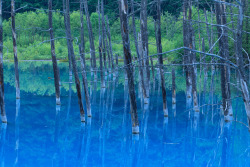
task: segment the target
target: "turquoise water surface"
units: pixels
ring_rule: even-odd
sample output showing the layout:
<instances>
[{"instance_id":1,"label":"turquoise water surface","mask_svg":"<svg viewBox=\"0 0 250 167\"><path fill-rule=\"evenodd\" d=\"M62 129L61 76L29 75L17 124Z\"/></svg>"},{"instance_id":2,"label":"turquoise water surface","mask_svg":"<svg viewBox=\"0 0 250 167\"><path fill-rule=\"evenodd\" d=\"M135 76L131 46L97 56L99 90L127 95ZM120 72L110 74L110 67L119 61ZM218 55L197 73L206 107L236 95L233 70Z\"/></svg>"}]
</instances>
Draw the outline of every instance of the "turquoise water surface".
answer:
<instances>
[{"instance_id":1,"label":"turquoise water surface","mask_svg":"<svg viewBox=\"0 0 250 167\"><path fill-rule=\"evenodd\" d=\"M9 124L1 124L0 139L0 166L5 167L15 166L28 167L53 167L58 166L75 167L86 166L132 166L151 167L166 166L170 167L203 166L237 166L250 167L250 134L246 126L246 115L243 103L237 91L233 90L233 97L234 121L230 123L225 123L219 105L221 97L219 91L219 84L216 78L215 93L201 94L200 103L208 103L216 105L203 106L200 113L196 113L186 108L185 95L185 81L180 69L176 78L177 88L177 101L176 112L172 110L171 97L171 77L170 73L165 73L167 89L169 114L168 118L163 118L161 91L157 73L155 82L151 81L151 96L149 105L145 106L140 94L137 73L136 78L136 85L137 103L140 125L140 136L131 135L131 122L129 108L128 87L126 83L123 71L119 71L119 77L115 80L108 76L106 78L106 89L102 89L99 82L89 82L89 91L91 96L92 112L93 116L87 120L86 124L80 123L80 116L76 92L74 84L69 83L67 63L59 63L62 83L61 92L61 106L56 106L54 92L53 73L51 62L20 62L21 101L17 101L15 97L14 68L12 63L5 63L4 69L6 110ZM91 81L91 76L88 72L88 80Z\"/></svg>"}]
</instances>

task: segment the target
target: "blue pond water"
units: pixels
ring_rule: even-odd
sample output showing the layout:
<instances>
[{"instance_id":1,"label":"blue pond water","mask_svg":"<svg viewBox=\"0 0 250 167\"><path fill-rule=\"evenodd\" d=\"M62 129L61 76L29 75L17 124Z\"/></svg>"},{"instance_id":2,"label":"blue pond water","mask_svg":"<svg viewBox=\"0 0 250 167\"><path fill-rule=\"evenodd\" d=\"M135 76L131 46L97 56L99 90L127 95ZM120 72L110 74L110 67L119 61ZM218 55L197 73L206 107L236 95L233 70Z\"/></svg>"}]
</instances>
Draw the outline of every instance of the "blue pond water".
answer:
<instances>
[{"instance_id":1,"label":"blue pond water","mask_svg":"<svg viewBox=\"0 0 250 167\"><path fill-rule=\"evenodd\" d=\"M13 65L8 63L4 66L5 74L5 97L8 125L2 124L0 134L0 166L22 166L26 167L69 166L147 166L151 167L164 166L250 166L250 134L246 126L246 115L242 101L237 91L233 90L233 99L234 119L238 121L225 124L218 105L203 107L199 114L187 109L185 99L185 83L181 73L177 75L177 102L176 115L172 109L171 100L171 89L167 91L168 96L169 118L164 119L162 109L161 91L156 73L156 81L151 86L151 97L149 106L144 106L140 97L138 82L136 82L137 102L140 124L140 136L131 135L131 122L129 108L128 90L123 71L119 72L119 79L114 81L107 76L107 89L100 89L100 82L88 84L91 95L92 111L93 115L92 120L88 119L86 124L81 124L78 103L74 84L68 84L67 64L60 63L62 86L61 107L56 107L55 100L53 82L49 77L53 76L51 63L37 62L20 62L21 99L19 103L15 98L14 75ZM200 102L218 104L221 98L219 94L219 83L216 84L214 95L207 93ZM171 85L171 76L167 72L166 77L168 89ZM92 76L88 73L89 81Z\"/></svg>"}]
</instances>

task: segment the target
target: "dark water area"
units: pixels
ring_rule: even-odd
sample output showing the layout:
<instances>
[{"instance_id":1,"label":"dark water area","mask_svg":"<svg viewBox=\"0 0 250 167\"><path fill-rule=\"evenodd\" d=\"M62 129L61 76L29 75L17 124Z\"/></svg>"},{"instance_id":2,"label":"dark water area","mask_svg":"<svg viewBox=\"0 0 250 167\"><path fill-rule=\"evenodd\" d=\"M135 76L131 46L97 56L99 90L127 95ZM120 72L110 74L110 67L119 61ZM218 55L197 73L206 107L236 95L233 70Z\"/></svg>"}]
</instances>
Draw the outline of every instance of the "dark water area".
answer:
<instances>
[{"instance_id":1,"label":"dark water area","mask_svg":"<svg viewBox=\"0 0 250 167\"><path fill-rule=\"evenodd\" d=\"M201 94L200 101L201 105L208 103L215 105L205 105L201 109L200 114L186 108L185 91L185 81L180 69L177 76L177 98L176 111L172 109L171 96L171 74L165 73L166 80L169 114L169 118L164 118L162 108L162 98L158 73L155 82L151 81L150 96L150 105L144 105L138 82L138 74L136 74L136 87L137 103L140 125L140 136L131 135L131 120L129 110L128 86L124 78L124 71L119 70L119 77L114 81L112 77L106 76L106 89L102 89L99 82L89 82L89 90L91 97L92 119L88 118L86 124L81 123L78 102L74 84L69 83L67 63L59 63L62 83L61 92L61 107L56 106L52 76L53 72L51 63L35 62L21 62L20 69L21 101L16 101L15 94L13 64L9 63L4 66L5 82L5 99L8 124L1 124L0 139L0 167L7 167L13 166L30 167L64 166L68 167L91 166L140 166L144 167L173 166L235 166L250 167L250 134L246 125L247 120L243 102L236 90L232 90L233 98L234 121L230 123L225 123L222 112L219 105L221 97L219 91L218 77L216 80L215 91L211 96L211 93ZM88 81L92 75L88 73Z\"/></svg>"}]
</instances>

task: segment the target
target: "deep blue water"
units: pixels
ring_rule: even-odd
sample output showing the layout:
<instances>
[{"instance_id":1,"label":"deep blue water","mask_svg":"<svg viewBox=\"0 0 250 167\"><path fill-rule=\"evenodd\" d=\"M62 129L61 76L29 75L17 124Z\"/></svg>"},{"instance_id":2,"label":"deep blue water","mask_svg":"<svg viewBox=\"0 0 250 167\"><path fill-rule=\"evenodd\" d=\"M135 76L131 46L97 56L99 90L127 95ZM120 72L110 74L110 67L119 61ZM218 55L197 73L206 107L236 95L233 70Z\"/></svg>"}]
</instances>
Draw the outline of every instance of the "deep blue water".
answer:
<instances>
[{"instance_id":1,"label":"deep blue water","mask_svg":"<svg viewBox=\"0 0 250 167\"><path fill-rule=\"evenodd\" d=\"M140 124L140 136L131 135L131 122L129 108L128 90L123 72L119 72L119 79L114 81L107 76L107 89L100 89L100 82L88 84L91 95L92 110L93 118L83 125L80 121L80 114L74 84L68 84L67 64L58 64L61 68L62 92L61 98L62 106L56 109L53 82L49 77L53 77L53 72L50 63L41 64L22 62L20 66L21 98L19 105L15 98L14 76L12 64L5 65L5 99L8 125L2 124L0 134L0 166L8 167L13 166L33 167L62 166L70 167L87 166L146 166L150 167L167 166L235 166L250 167L250 134L247 127L242 123L246 123L246 115L241 98L237 98L238 92L233 90L233 105L235 122L225 124L218 105L203 107L200 113L195 113L191 110L186 109L184 80L182 74L177 75L177 102L176 117L172 111L171 98L171 90L167 90L168 98L169 118L164 119L162 109L161 90L157 79L151 86L151 95L150 104L147 108L141 102L138 83L136 81L137 102ZM216 87L213 97L213 104L219 104L220 97ZM205 102L212 102L207 92ZM166 78L171 77L167 73ZM165 81L170 82L171 78ZM172 83L167 83L168 87Z\"/></svg>"}]
</instances>

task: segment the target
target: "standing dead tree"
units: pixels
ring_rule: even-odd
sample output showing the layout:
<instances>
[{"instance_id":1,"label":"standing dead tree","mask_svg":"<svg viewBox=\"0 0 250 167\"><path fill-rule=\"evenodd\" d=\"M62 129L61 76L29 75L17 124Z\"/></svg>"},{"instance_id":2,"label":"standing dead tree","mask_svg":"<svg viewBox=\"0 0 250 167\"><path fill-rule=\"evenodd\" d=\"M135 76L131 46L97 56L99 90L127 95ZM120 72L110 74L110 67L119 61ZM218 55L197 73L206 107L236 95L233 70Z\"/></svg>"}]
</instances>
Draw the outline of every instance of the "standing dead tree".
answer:
<instances>
[{"instance_id":1,"label":"standing dead tree","mask_svg":"<svg viewBox=\"0 0 250 167\"><path fill-rule=\"evenodd\" d=\"M242 50L242 42L243 20L243 13L246 2L245 0L240 0L239 11L238 20L238 24L236 38L237 43L236 48L236 52L238 60L240 79L240 83L242 91L243 99L247 116L248 120L248 124L249 130L250 132L250 100L248 87L247 85L245 72L244 67L244 62Z\"/></svg>"},{"instance_id":2,"label":"standing dead tree","mask_svg":"<svg viewBox=\"0 0 250 167\"><path fill-rule=\"evenodd\" d=\"M59 105L61 104L60 99L60 94L59 81L60 83L59 70L57 65L57 61L55 51L55 46L54 39L53 28L52 11L52 0L48 0L48 5L49 15L48 13L49 27L50 38L51 48L51 53L53 65L54 76L54 80L56 95L56 104Z\"/></svg>"},{"instance_id":3,"label":"standing dead tree","mask_svg":"<svg viewBox=\"0 0 250 167\"><path fill-rule=\"evenodd\" d=\"M17 48L16 36L15 23L15 0L11 0L11 23L12 31L13 47L14 57L15 73L15 77L16 93L16 99L20 99L20 91L19 74L18 65Z\"/></svg>"},{"instance_id":4,"label":"standing dead tree","mask_svg":"<svg viewBox=\"0 0 250 167\"><path fill-rule=\"evenodd\" d=\"M76 88L78 97L78 101L80 109L81 122L85 122L85 114L83 106L81 91L80 82L78 74L78 72L75 58L73 44L73 39L71 35L70 18L69 16L70 12L69 0L66 0L65 7L66 5L66 14L65 12L66 18L66 28L65 26L66 32L66 36L68 40L69 38L69 42L68 49L70 54L72 66L73 68L75 79Z\"/></svg>"},{"instance_id":5,"label":"standing dead tree","mask_svg":"<svg viewBox=\"0 0 250 167\"><path fill-rule=\"evenodd\" d=\"M68 53L69 67L69 79L71 83L72 81L72 62L71 64L72 60L71 62L70 50L68 48ZM66 28L67 26L67 19L70 19L66 17L70 17L66 14L66 9L65 0L63 0L63 6L64 20L64 24ZM70 43L70 39L67 38L67 47L70 48L70 45L69 47ZM65 35L67 36L67 31L65 31Z\"/></svg>"},{"instance_id":6,"label":"standing dead tree","mask_svg":"<svg viewBox=\"0 0 250 167\"><path fill-rule=\"evenodd\" d=\"M100 70L101 82L102 86L100 87L104 88L105 86L105 84L103 74L103 64L102 49L102 34L101 25L100 6L101 8L100 0L98 0L98 15L99 31L99 49L98 47L99 51L99 56Z\"/></svg>"},{"instance_id":7,"label":"standing dead tree","mask_svg":"<svg viewBox=\"0 0 250 167\"><path fill-rule=\"evenodd\" d=\"M139 124L137 110L136 98L135 93L135 89L133 72L132 59L131 54L129 37L128 20L128 4L127 0L120 0L120 15L121 21L120 19L122 29L121 30L122 37L123 43L124 56L126 69L127 74L128 78L129 94L130 101L130 105L132 125L132 133L134 134L138 134L139 132Z\"/></svg>"},{"instance_id":8,"label":"standing dead tree","mask_svg":"<svg viewBox=\"0 0 250 167\"><path fill-rule=\"evenodd\" d=\"M148 98L144 99L144 103L147 104L149 103L149 99L150 77L149 63L148 52L148 37L147 20L147 0L141 0L141 4L140 21L141 37L142 45L142 52L141 54L143 59L144 65L146 68L146 74L145 72L146 79L143 81L145 81L145 85L146 89L147 97Z\"/></svg>"},{"instance_id":9,"label":"standing dead tree","mask_svg":"<svg viewBox=\"0 0 250 167\"><path fill-rule=\"evenodd\" d=\"M3 63L3 32L2 15L2 0L0 0L0 105L1 115L1 119L3 123L7 123L7 120L5 108L4 91L4 80Z\"/></svg>"},{"instance_id":10,"label":"standing dead tree","mask_svg":"<svg viewBox=\"0 0 250 167\"><path fill-rule=\"evenodd\" d=\"M92 70L96 70L96 57L95 53L94 38L92 29L92 25L90 19L88 8L88 5L87 0L83 0L84 2L85 13L86 17L88 30L90 45L91 60ZM95 71L95 81L97 78L96 72Z\"/></svg>"},{"instance_id":11,"label":"standing dead tree","mask_svg":"<svg viewBox=\"0 0 250 167\"><path fill-rule=\"evenodd\" d=\"M222 98L222 102L224 113L225 121L229 121L231 120L233 115L231 98L230 83L229 75L230 75L229 67L225 65L221 65L220 69L221 71L221 86ZM229 54L228 35L227 28L226 28L222 26L217 26L218 36L219 40L220 56L225 59L220 60L222 64L226 63L225 60L229 58ZM221 2L216 2L215 4L216 16L217 24L226 26L227 24L226 16L225 11L225 5L220 3Z\"/></svg>"},{"instance_id":12,"label":"standing dead tree","mask_svg":"<svg viewBox=\"0 0 250 167\"><path fill-rule=\"evenodd\" d=\"M131 4L132 20L132 26L133 34L135 45L137 56L139 60L141 60L141 56L143 56L139 54L141 54L138 47L138 42L136 29L135 20L135 15L134 4L134 0L131 0ZM142 66L143 66L142 63L142 61L139 61L139 72L141 81L140 82L142 87L142 91L143 93L144 99L147 98L146 90L145 86L144 77Z\"/></svg>"},{"instance_id":13,"label":"standing dead tree","mask_svg":"<svg viewBox=\"0 0 250 167\"><path fill-rule=\"evenodd\" d=\"M87 114L89 118L90 117L92 116L91 109L90 96L89 98L88 84L86 72L85 55L85 49L84 32L84 28L83 11L83 0L81 0L80 3L80 13L81 29L81 42L79 47L80 51L80 56L81 68L81 72L83 80L83 85L85 94L85 98L87 110Z\"/></svg>"},{"instance_id":14,"label":"standing dead tree","mask_svg":"<svg viewBox=\"0 0 250 167\"><path fill-rule=\"evenodd\" d=\"M104 12L104 4L103 0L101 0L101 17L102 15L101 19L102 25L101 23L102 27L102 51L103 55L104 63L105 76L107 76L107 71L106 56L106 51L107 53L106 46L106 41L105 43L106 35L105 25Z\"/></svg>"},{"instance_id":15,"label":"standing dead tree","mask_svg":"<svg viewBox=\"0 0 250 167\"><path fill-rule=\"evenodd\" d=\"M163 67L163 60L162 51L161 34L161 5L160 0L157 0L157 11L156 28L156 40L158 56L158 60L160 73L161 83L162 93L163 103L163 107L164 117L168 117L167 97L166 92L165 81Z\"/></svg>"},{"instance_id":16,"label":"standing dead tree","mask_svg":"<svg viewBox=\"0 0 250 167\"><path fill-rule=\"evenodd\" d=\"M189 47L189 27L188 23L187 16L188 0L183 0L183 39L184 47ZM190 105L192 98L191 100L192 94L192 81L191 77L190 66L185 66L186 82L186 91L187 105ZM184 54L183 63L186 64L190 64L190 59L189 52L188 50L184 50Z\"/></svg>"}]
</instances>

